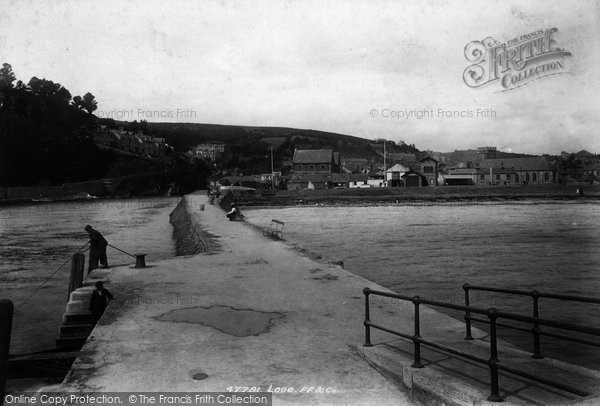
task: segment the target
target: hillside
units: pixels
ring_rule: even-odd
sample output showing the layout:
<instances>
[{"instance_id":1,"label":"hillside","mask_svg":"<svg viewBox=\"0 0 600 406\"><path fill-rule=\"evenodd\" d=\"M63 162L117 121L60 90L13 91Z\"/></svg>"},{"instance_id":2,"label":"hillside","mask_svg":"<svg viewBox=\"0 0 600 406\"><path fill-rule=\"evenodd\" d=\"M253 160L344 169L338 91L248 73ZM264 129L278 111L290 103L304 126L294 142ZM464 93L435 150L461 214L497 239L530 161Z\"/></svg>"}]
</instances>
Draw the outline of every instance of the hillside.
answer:
<instances>
[{"instance_id":1,"label":"hillside","mask_svg":"<svg viewBox=\"0 0 600 406\"><path fill-rule=\"evenodd\" d=\"M304 149L329 148L339 152L342 159L351 158L365 158L375 162L382 161L381 154L376 151L376 144L373 140L342 134L313 130L278 127L259 127L188 123L144 123L147 127L150 134L166 138L168 144L174 147L178 151L186 151L203 142L214 141L224 143L229 146L229 151L222 158L218 165L223 168L237 168L244 172L270 172L270 152L272 146L273 150L275 168L282 168L284 162L290 160L295 148ZM404 144L398 145L388 141L387 146L389 152L398 152L413 153L420 151L413 146Z\"/></svg>"}]
</instances>

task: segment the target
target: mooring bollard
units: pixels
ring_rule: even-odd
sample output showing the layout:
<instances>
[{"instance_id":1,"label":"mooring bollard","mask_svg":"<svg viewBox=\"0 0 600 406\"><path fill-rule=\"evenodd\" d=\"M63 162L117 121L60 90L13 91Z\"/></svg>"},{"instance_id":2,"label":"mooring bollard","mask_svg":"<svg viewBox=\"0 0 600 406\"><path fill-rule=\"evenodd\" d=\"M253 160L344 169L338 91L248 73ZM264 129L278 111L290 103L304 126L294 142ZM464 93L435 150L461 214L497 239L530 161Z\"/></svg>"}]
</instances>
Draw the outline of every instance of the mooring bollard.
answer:
<instances>
[{"instance_id":1,"label":"mooring bollard","mask_svg":"<svg viewBox=\"0 0 600 406\"><path fill-rule=\"evenodd\" d=\"M135 254L136 259L136 263L134 267L135 268L146 268L145 257L148 254Z\"/></svg>"},{"instance_id":2,"label":"mooring bollard","mask_svg":"<svg viewBox=\"0 0 600 406\"><path fill-rule=\"evenodd\" d=\"M12 301L3 298L0 302L0 405L3 404L5 392L7 376L8 374L7 367L10 345L14 307Z\"/></svg>"},{"instance_id":3,"label":"mooring bollard","mask_svg":"<svg viewBox=\"0 0 600 406\"><path fill-rule=\"evenodd\" d=\"M68 300L70 300L70 293L82 286L84 273L85 261L85 255L79 252L74 254L73 254L72 258L68 292Z\"/></svg>"}]
</instances>

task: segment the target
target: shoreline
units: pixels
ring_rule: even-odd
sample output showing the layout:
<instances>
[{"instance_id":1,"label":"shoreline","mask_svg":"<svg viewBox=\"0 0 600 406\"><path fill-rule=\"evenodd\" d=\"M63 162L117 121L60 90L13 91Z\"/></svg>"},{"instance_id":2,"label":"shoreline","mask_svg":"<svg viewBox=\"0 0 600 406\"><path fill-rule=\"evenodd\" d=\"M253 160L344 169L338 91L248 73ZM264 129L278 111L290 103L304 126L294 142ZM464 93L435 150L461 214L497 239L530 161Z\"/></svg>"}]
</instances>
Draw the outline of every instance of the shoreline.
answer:
<instances>
[{"instance_id":1,"label":"shoreline","mask_svg":"<svg viewBox=\"0 0 600 406\"><path fill-rule=\"evenodd\" d=\"M325 208L346 207L378 207L401 206L421 206L425 207L430 206L485 206L508 205L519 205L566 204L595 204L600 202L600 198L586 199L543 199L527 199L519 200L515 199L503 200L483 200L468 199L460 200L424 200L402 201L373 201L365 200L353 202L319 202L315 203L311 202L296 204L258 205L242 203L241 205L247 210L276 209L282 209L292 207L314 207L316 206Z\"/></svg>"},{"instance_id":2,"label":"shoreline","mask_svg":"<svg viewBox=\"0 0 600 406\"><path fill-rule=\"evenodd\" d=\"M121 201L129 199L140 199L165 198L177 198L182 196L175 195L171 196L157 195L147 195L141 196L129 195L127 196L95 197L90 198L84 197L80 197L70 198L66 197L62 198L49 198L49 200L42 200L31 198L1 199L0 200L0 206L13 206L35 204L62 203L79 202L92 202Z\"/></svg>"},{"instance_id":3,"label":"shoreline","mask_svg":"<svg viewBox=\"0 0 600 406\"><path fill-rule=\"evenodd\" d=\"M576 194L577 185L552 185L536 185L524 187L512 186L432 186L417 188L368 188L307 190L279 190L272 193L262 193L242 191L232 192L233 197L241 206L254 207L321 205L333 206L386 205L394 204L407 205L458 204L490 204L550 202L563 203L569 202L580 203L594 203L600 200L600 185L588 185L584 187L585 195L581 197Z\"/></svg>"}]
</instances>

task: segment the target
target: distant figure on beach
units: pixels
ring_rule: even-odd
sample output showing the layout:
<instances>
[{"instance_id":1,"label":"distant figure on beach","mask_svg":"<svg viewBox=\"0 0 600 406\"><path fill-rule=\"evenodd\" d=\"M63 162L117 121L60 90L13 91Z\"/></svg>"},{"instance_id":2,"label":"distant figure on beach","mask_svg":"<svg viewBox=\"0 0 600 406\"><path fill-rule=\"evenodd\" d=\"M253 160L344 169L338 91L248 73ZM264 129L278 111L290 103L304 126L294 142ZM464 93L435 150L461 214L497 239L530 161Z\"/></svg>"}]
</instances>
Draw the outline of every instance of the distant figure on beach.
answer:
<instances>
[{"instance_id":1,"label":"distant figure on beach","mask_svg":"<svg viewBox=\"0 0 600 406\"><path fill-rule=\"evenodd\" d=\"M578 186L576 192L578 197L583 197L584 195L583 188L580 186Z\"/></svg>"},{"instance_id":2,"label":"distant figure on beach","mask_svg":"<svg viewBox=\"0 0 600 406\"><path fill-rule=\"evenodd\" d=\"M235 203L231 203L231 210L227 213L227 217L229 220L230 221L234 221L239 219L242 217L241 213L239 209Z\"/></svg>"},{"instance_id":3,"label":"distant figure on beach","mask_svg":"<svg viewBox=\"0 0 600 406\"><path fill-rule=\"evenodd\" d=\"M94 269L98 268L98 263L100 262L103 268L108 268L108 263L107 259L106 250L108 244L107 240L103 237L101 233L94 229L89 225L85 225L85 231L89 234L90 240L90 249L89 264L88 273Z\"/></svg>"},{"instance_id":4,"label":"distant figure on beach","mask_svg":"<svg viewBox=\"0 0 600 406\"><path fill-rule=\"evenodd\" d=\"M114 300L114 298L110 291L103 287L103 282L99 281L95 285L96 289L92 294L90 300L89 309L92 314L98 319L102 316L110 300Z\"/></svg>"}]
</instances>

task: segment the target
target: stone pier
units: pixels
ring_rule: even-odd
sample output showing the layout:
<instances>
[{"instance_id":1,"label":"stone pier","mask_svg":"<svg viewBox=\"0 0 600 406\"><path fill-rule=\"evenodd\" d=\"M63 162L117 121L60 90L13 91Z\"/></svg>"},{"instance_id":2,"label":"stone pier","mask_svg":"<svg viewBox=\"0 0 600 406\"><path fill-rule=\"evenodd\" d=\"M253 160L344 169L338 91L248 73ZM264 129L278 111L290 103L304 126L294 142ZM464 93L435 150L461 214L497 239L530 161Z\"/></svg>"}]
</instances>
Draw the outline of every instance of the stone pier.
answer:
<instances>
[{"instance_id":1,"label":"stone pier","mask_svg":"<svg viewBox=\"0 0 600 406\"><path fill-rule=\"evenodd\" d=\"M254 226L241 222L228 222L223 210L210 204L205 194L186 195L186 209L193 226L201 227L209 248L206 252L155 262L148 254L148 268L117 267L113 269L108 287L116 297L90 335L60 390L73 391L160 391L215 392L256 389L273 391L273 404L400 405L421 402L432 404L485 404L489 389L472 378L486 381L486 370L464 365L451 357L431 351L425 351L423 357L428 366L418 370L411 367L410 345L388 334L374 330L371 337L375 347L364 348L364 303L363 288L385 289L334 264L312 261L284 242L267 238ZM592 401L573 396L518 378L501 380L501 391L506 397L504 404L538 404ZM464 323L427 308L422 311L422 336L463 345ZM412 333L413 303L394 301L371 304L374 321ZM595 372L572 366L562 367L554 362L556 368L570 368L585 377L587 385L600 376ZM475 329L473 349L485 345L485 332Z\"/></svg>"}]
</instances>

